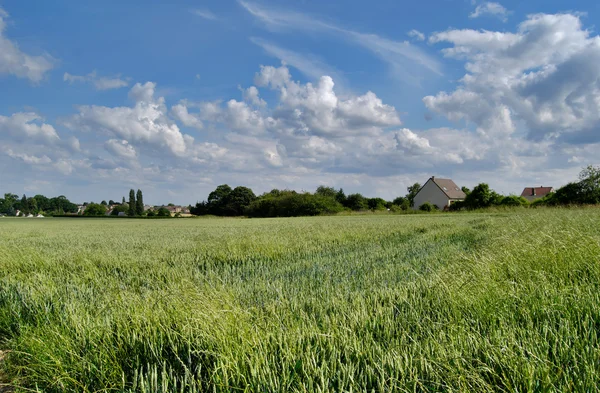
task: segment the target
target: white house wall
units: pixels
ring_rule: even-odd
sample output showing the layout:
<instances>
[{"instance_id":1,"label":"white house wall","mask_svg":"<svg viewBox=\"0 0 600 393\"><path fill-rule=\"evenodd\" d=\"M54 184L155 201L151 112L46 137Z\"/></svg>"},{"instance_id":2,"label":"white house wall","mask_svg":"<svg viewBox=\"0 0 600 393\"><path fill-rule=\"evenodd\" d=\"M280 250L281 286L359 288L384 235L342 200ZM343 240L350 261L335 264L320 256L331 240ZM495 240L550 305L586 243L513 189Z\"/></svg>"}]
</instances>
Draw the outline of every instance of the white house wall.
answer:
<instances>
[{"instance_id":1,"label":"white house wall","mask_svg":"<svg viewBox=\"0 0 600 393\"><path fill-rule=\"evenodd\" d=\"M436 206L441 209L448 205L449 199L445 193L430 179L426 183L421 189L414 199L414 205L413 209L418 210L420 206L426 202L428 202Z\"/></svg>"}]
</instances>

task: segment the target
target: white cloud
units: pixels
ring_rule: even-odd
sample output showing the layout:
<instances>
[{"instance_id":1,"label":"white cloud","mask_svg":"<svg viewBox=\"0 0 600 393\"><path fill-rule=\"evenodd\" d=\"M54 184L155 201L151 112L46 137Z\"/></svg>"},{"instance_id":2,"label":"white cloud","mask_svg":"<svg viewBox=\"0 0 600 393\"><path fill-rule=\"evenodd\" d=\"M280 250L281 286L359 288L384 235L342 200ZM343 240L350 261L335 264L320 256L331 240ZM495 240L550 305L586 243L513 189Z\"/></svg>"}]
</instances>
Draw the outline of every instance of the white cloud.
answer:
<instances>
[{"instance_id":1,"label":"white cloud","mask_svg":"<svg viewBox=\"0 0 600 393\"><path fill-rule=\"evenodd\" d=\"M15 152L11 149L7 149L6 152L7 155L12 158L21 160L25 163L31 165L38 165L49 164L53 162L48 156L44 155L40 157L23 153Z\"/></svg>"},{"instance_id":2,"label":"white cloud","mask_svg":"<svg viewBox=\"0 0 600 393\"><path fill-rule=\"evenodd\" d=\"M79 113L64 121L65 126L71 129L92 130L103 130L119 138L132 142L144 144L158 151L166 150L177 156L184 156L188 144L193 143L193 138L181 133L178 127L168 117L164 98L154 98L155 84L151 82L143 84L138 83L130 90L129 97L136 102L133 107L118 107L112 108L101 106L79 106Z\"/></svg>"},{"instance_id":3,"label":"white cloud","mask_svg":"<svg viewBox=\"0 0 600 393\"><path fill-rule=\"evenodd\" d=\"M461 79L461 86L451 93L441 92L434 96L425 97L424 102L429 109L445 115L452 120L465 119L476 124L480 131L491 133L511 133L519 130L518 123L523 124L522 131L531 139L537 140L558 138L575 142L579 140L600 140L598 129L600 122L600 68L596 67L600 59L600 38L583 28L579 16L571 14L537 14L528 16L519 26L515 33L466 30L452 30L432 35L430 42L448 42L454 46L443 50L444 55L466 60L465 68L468 73Z\"/></svg>"},{"instance_id":4,"label":"white cloud","mask_svg":"<svg viewBox=\"0 0 600 393\"><path fill-rule=\"evenodd\" d=\"M240 0L239 4L253 16L261 22L261 26L275 30L296 30L311 33L329 33L360 46L385 62L391 67L394 76L406 83L416 84L422 77L424 69L430 74L442 75L441 64L433 57L406 41L400 42L381 37L375 34L363 33L343 28L330 23L324 22L315 17L291 11L278 11L264 8L256 4Z\"/></svg>"},{"instance_id":5,"label":"white cloud","mask_svg":"<svg viewBox=\"0 0 600 393\"><path fill-rule=\"evenodd\" d=\"M495 2L484 2L484 3L477 5L476 9L469 15L469 18L476 18L487 15L497 17L503 21L507 21L507 17L510 12L500 4Z\"/></svg>"},{"instance_id":6,"label":"white cloud","mask_svg":"<svg viewBox=\"0 0 600 393\"><path fill-rule=\"evenodd\" d=\"M218 19L216 15L210 11L209 10L201 9L195 9L191 11L194 14L205 19L210 20L216 20Z\"/></svg>"},{"instance_id":7,"label":"white cloud","mask_svg":"<svg viewBox=\"0 0 600 393\"><path fill-rule=\"evenodd\" d=\"M95 71L85 76L78 76L67 73L64 74L63 79L64 81L68 81L69 83L80 82L89 82L93 84L97 90L104 90L115 89L124 87L128 86L128 82L118 77L113 78L103 77L97 77Z\"/></svg>"},{"instance_id":8,"label":"white cloud","mask_svg":"<svg viewBox=\"0 0 600 393\"><path fill-rule=\"evenodd\" d=\"M316 85L309 83L303 85L292 81L287 67L261 67L261 71L255 76L255 83L260 86L267 87L280 91L279 105L271 116L277 123L289 132L319 135L325 134L346 135L367 132L374 127L387 127L402 124L394 107L384 104L372 91L360 96L351 96L341 100L333 89L335 85L332 78L328 76L322 76Z\"/></svg>"},{"instance_id":9,"label":"white cloud","mask_svg":"<svg viewBox=\"0 0 600 393\"><path fill-rule=\"evenodd\" d=\"M46 73L53 68L53 60L49 55L33 56L22 52L15 43L4 36L6 25L6 21L10 15L0 7L0 74L9 74L14 75L20 78L26 78L33 82L39 82L44 78Z\"/></svg>"},{"instance_id":10,"label":"white cloud","mask_svg":"<svg viewBox=\"0 0 600 393\"><path fill-rule=\"evenodd\" d=\"M188 109L184 102L171 107L171 113L174 118L182 123L184 126L203 130L204 126L201 120L196 116L188 112Z\"/></svg>"},{"instance_id":11,"label":"white cloud","mask_svg":"<svg viewBox=\"0 0 600 393\"><path fill-rule=\"evenodd\" d=\"M111 139L106 141L104 145L105 149L112 154L120 158L127 159L133 159L137 158L137 153L134 147L127 142L129 141L123 140Z\"/></svg>"},{"instance_id":12,"label":"white cloud","mask_svg":"<svg viewBox=\"0 0 600 393\"><path fill-rule=\"evenodd\" d=\"M264 107L267 105L265 101L264 100L260 98L258 89L254 86L252 86L246 89L243 89L243 97L245 101L251 105L258 107Z\"/></svg>"},{"instance_id":13,"label":"white cloud","mask_svg":"<svg viewBox=\"0 0 600 393\"><path fill-rule=\"evenodd\" d=\"M408 36L412 37L416 40L420 41L424 41L425 39L425 35L421 32L415 29L411 29L408 33L407 32Z\"/></svg>"},{"instance_id":14,"label":"white cloud","mask_svg":"<svg viewBox=\"0 0 600 393\"><path fill-rule=\"evenodd\" d=\"M29 142L42 142L50 144L58 143L60 139L56 131L53 126L42 122L43 118L37 114L29 112L25 113L19 112L8 117L0 115L0 134L4 134L9 136L15 140Z\"/></svg>"},{"instance_id":15,"label":"white cloud","mask_svg":"<svg viewBox=\"0 0 600 393\"><path fill-rule=\"evenodd\" d=\"M405 128L395 133L395 137L400 147L408 151L414 152L418 154L421 153L428 153L432 151L430 144L428 139L420 137L410 130Z\"/></svg>"},{"instance_id":16,"label":"white cloud","mask_svg":"<svg viewBox=\"0 0 600 393\"><path fill-rule=\"evenodd\" d=\"M63 80L72 84L75 82L88 83L92 83L97 90L105 90L116 89L128 86L129 82L119 76L113 77L99 77L96 71L92 71L90 74L82 76L73 75L66 72L63 76Z\"/></svg>"},{"instance_id":17,"label":"white cloud","mask_svg":"<svg viewBox=\"0 0 600 393\"><path fill-rule=\"evenodd\" d=\"M301 54L287 49L282 48L274 44L259 38L253 37L249 39L255 44L261 47L268 54L277 58L287 65L289 65L295 68L311 79L318 79L325 74L333 77L338 81L342 79L337 70L333 67L327 64L322 60L312 55Z\"/></svg>"}]
</instances>

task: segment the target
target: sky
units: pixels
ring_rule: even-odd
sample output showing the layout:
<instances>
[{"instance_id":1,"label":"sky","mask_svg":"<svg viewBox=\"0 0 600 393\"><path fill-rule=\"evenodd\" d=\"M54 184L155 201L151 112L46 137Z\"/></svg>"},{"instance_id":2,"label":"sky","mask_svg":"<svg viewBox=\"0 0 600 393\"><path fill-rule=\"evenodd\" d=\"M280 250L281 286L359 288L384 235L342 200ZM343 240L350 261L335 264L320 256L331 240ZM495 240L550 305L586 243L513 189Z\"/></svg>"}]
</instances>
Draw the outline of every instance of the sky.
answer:
<instances>
[{"instance_id":1,"label":"sky","mask_svg":"<svg viewBox=\"0 0 600 393\"><path fill-rule=\"evenodd\" d=\"M433 176L451 178L460 186L472 187L483 181L502 194L519 194L525 186L560 186L576 179L583 166L600 164L600 39L595 28L600 17L600 3L591 1L526 1L424 0L416 2L339 0L259 1L250 0L152 1L0 0L0 193L63 195L76 202L122 199L130 189L143 189L145 202L189 204L204 200L217 185L249 186L257 195L275 188L313 191L321 184L390 200L407 192L405 187Z\"/></svg>"}]
</instances>

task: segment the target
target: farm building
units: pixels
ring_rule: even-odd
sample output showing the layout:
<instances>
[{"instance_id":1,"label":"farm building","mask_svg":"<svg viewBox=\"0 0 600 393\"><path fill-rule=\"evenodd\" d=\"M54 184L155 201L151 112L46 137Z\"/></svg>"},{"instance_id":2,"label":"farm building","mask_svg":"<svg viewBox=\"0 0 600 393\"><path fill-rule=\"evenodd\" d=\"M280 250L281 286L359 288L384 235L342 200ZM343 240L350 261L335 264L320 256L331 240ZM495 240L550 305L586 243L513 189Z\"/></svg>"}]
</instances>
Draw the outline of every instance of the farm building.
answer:
<instances>
[{"instance_id":1,"label":"farm building","mask_svg":"<svg viewBox=\"0 0 600 393\"><path fill-rule=\"evenodd\" d=\"M420 206L427 202L435 206L439 209L443 210L449 207L453 202L465 200L466 194L450 179L437 178L432 176L421 188L415 196L414 198L413 209L418 210Z\"/></svg>"},{"instance_id":2,"label":"farm building","mask_svg":"<svg viewBox=\"0 0 600 393\"><path fill-rule=\"evenodd\" d=\"M550 193L554 192L554 191L553 187L546 187L542 186L538 187L525 187L521 195L521 196L530 201L530 202L544 197Z\"/></svg>"}]
</instances>

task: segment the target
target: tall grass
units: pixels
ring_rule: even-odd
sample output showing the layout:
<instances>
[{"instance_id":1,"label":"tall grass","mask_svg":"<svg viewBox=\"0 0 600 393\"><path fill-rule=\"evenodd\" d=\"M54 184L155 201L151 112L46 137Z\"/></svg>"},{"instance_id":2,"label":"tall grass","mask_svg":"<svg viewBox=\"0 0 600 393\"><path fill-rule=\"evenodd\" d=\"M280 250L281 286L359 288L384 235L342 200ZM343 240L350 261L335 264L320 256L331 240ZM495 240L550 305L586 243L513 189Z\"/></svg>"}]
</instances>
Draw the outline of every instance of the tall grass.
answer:
<instances>
[{"instance_id":1,"label":"tall grass","mask_svg":"<svg viewBox=\"0 0 600 393\"><path fill-rule=\"evenodd\" d=\"M249 220L167 220L163 221L50 219L43 221L5 219L0 224L0 347L8 351L3 371L11 384L26 391L63 392L198 392L251 391L261 392L398 391L403 392L466 391L479 392L568 391L594 391L600 383L600 211L596 209L537 209L492 214L355 216Z\"/></svg>"}]
</instances>

